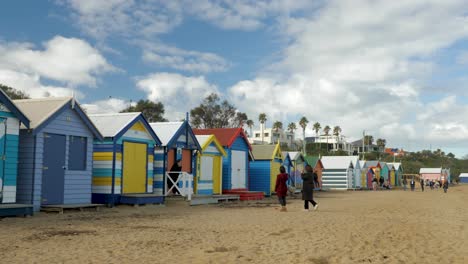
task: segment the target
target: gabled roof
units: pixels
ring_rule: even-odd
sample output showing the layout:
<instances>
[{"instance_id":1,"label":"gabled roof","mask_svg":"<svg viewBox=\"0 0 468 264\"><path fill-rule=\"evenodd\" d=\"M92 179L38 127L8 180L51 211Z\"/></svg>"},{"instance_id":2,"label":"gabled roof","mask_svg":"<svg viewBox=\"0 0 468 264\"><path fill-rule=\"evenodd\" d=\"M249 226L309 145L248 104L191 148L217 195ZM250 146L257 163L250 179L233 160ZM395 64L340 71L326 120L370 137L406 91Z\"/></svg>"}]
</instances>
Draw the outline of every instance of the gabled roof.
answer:
<instances>
[{"instance_id":1,"label":"gabled roof","mask_svg":"<svg viewBox=\"0 0 468 264\"><path fill-rule=\"evenodd\" d=\"M137 122L141 121L147 130L156 142L157 146L161 144L160 140L148 123L144 117L141 112L132 112L128 113L122 113L100 114L94 114L88 115L94 124L100 131L104 137L108 137L117 138L121 136L132 126Z\"/></svg>"},{"instance_id":2,"label":"gabled roof","mask_svg":"<svg viewBox=\"0 0 468 264\"><path fill-rule=\"evenodd\" d=\"M29 129L33 129L34 134L45 126L64 109L69 106L74 109L83 121L98 139L102 139L102 135L83 110L77 101L72 97L47 97L49 98L13 100L13 101L28 118L30 121ZM25 129L25 126L20 128Z\"/></svg>"},{"instance_id":3,"label":"gabled roof","mask_svg":"<svg viewBox=\"0 0 468 264\"><path fill-rule=\"evenodd\" d=\"M231 147L237 138L238 137L242 137L248 146L249 150L252 150L252 147L249 142L247 137L242 128L216 128L214 129L193 129L194 134L199 135L209 135L214 134L221 144L225 147Z\"/></svg>"},{"instance_id":4,"label":"gabled roof","mask_svg":"<svg viewBox=\"0 0 468 264\"><path fill-rule=\"evenodd\" d=\"M288 152L286 151L282 151L283 162L284 164L287 160L289 163L290 164L292 163L291 158Z\"/></svg>"},{"instance_id":5,"label":"gabled roof","mask_svg":"<svg viewBox=\"0 0 468 264\"><path fill-rule=\"evenodd\" d=\"M351 160L352 164L353 162L353 167L356 169L360 169L362 168L360 163L359 160L359 156L350 156Z\"/></svg>"},{"instance_id":6,"label":"gabled roof","mask_svg":"<svg viewBox=\"0 0 468 264\"><path fill-rule=\"evenodd\" d=\"M401 163L388 163L386 164L390 164L396 169L394 170L399 170L401 166Z\"/></svg>"},{"instance_id":7,"label":"gabled roof","mask_svg":"<svg viewBox=\"0 0 468 264\"><path fill-rule=\"evenodd\" d=\"M422 174L422 173L435 174L441 174L442 172L442 168L420 168L420 169L419 173Z\"/></svg>"},{"instance_id":8,"label":"gabled roof","mask_svg":"<svg viewBox=\"0 0 468 264\"><path fill-rule=\"evenodd\" d=\"M280 158L283 159L279 144L274 144L276 145L252 145L252 153L254 157L255 160L274 160L278 155L282 157Z\"/></svg>"},{"instance_id":9,"label":"gabled roof","mask_svg":"<svg viewBox=\"0 0 468 264\"><path fill-rule=\"evenodd\" d=\"M388 169L387 163L385 162L380 161L379 163L380 163L382 169L386 167Z\"/></svg>"},{"instance_id":10,"label":"gabled roof","mask_svg":"<svg viewBox=\"0 0 468 264\"><path fill-rule=\"evenodd\" d=\"M189 137L193 138L194 144L196 149L201 150L199 142L197 141L193 131L187 121L181 122L158 122L150 123L151 128L158 134L160 141L161 139L162 146L171 147L175 146L177 142L178 137L184 135L181 133L187 132ZM186 142L188 145L189 138L186 138Z\"/></svg>"},{"instance_id":11,"label":"gabled roof","mask_svg":"<svg viewBox=\"0 0 468 264\"><path fill-rule=\"evenodd\" d=\"M461 173L460 172L459 177L468 177L468 173Z\"/></svg>"},{"instance_id":12,"label":"gabled roof","mask_svg":"<svg viewBox=\"0 0 468 264\"><path fill-rule=\"evenodd\" d=\"M201 150L202 152L209 146L213 143L221 154L224 156L228 155L227 154L223 147L214 135L196 135L196 138L201 147Z\"/></svg>"},{"instance_id":13,"label":"gabled roof","mask_svg":"<svg viewBox=\"0 0 468 264\"><path fill-rule=\"evenodd\" d=\"M324 169L348 169L349 167L353 167L352 158L354 156L323 156L321 159Z\"/></svg>"},{"instance_id":14,"label":"gabled roof","mask_svg":"<svg viewBox=\"0 0 468 264\"><path fill-rule=\"evenodd\" d=\"M320 160L319 156L315 156L309 155L307 156L305 156L304 159L307 164L313 167L315 167ZM323 164L322 165L323 167Z\"/></svg>"},{"instance_id":15,"label":"gabled roof","mask_svg":"<svg viewBox=\"0 0 468 264\"><path fill-rule=\"evenodd\" d=\"M378 161L366 161L365 164L365 168L368 168L377 167L381 168L380 162Z\"/></svg>"},{"instance_id":16,"label":"gabled roof","mask_svg":"<svg viewBox=\"0 0 468 264\"><path fill-rule=\"evenodd\" d=\"M295 152L288 152L292 160L296 160L301 159L301 160L305 161L304 157L301 152L293 151Z\"/></svg>"},{"instance_id":17,"label":"gabled roof","mask_svg":"<svg viewBox=\"0 0 468 264\"><path fill-rule=\"evenodd\" d=\"M365 162L367 161L363 160L359 160L359 162L360 168L364 168L365 166Z\"/></svg>"},{"instance_id":18,"label":"gabled roof","mask_svg":"<svg viewBox=\"0 0 468 264\"><path fill-rule=\"evenodd\" d=\"M0 102L5 105L8 110L13 113L18 120L27 128L29 128L30 122L30 121L26 116L18 107L9 97L1 88L0 90Z\"/></svg>"}]
</instances>

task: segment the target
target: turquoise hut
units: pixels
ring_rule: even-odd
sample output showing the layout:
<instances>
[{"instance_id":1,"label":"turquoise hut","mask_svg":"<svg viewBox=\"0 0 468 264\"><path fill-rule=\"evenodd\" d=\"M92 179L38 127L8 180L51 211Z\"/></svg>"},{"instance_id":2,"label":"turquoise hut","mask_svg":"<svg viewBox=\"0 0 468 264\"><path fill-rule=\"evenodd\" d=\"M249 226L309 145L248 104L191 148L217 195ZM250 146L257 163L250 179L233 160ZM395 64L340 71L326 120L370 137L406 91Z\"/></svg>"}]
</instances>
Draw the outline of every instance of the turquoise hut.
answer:
<instances>
[{"instance_id":1,"label":"turquoise hut","mask_svg":"<svg viewBox=\"0 0 468 264\"><path fill-rule=\"evenodd\" d=\"M19 108L31 121L29 129L23 125L20 129L19 166L17 200L22 203L33 204L35 212L43 206L54 207L63 207L63 206L91 204L93 139L102 140L102 136L78 103L71 97L63 97L61 98L51 98L16 100L13 101Z\"/></svg>"},{"instance_id":2,"label":"turquoise hut","mask_svg":"<svg viewBox=\"0 0 468 264\"><path fill-rule=\"evenodd\" d=\"M161 142L142 114L138 112L132 113L95 114L89 116L104 136L104 141L94 140L93 165L92 194L93 203L99 203L111 205L118 204L133 204L164 203L163 196L153 195L153 164L154 150L155 146L161 145Z\"/></svg>"},{"instance_id":3,"label":"turquoise hut","mask_svg":"<svg viewBox=\"0 0 468 264\"><path fill-rule=\"evenodd\" d=\"M16 105L11 100L0 88L0 157L2 157L0 160L0 216L8 216L32 214L32 207L28 205L16 204L17 200L17 185L19 133L20 125L22 125L26 128L29 128L30 121Z\"/></svg>"}]
</instances>

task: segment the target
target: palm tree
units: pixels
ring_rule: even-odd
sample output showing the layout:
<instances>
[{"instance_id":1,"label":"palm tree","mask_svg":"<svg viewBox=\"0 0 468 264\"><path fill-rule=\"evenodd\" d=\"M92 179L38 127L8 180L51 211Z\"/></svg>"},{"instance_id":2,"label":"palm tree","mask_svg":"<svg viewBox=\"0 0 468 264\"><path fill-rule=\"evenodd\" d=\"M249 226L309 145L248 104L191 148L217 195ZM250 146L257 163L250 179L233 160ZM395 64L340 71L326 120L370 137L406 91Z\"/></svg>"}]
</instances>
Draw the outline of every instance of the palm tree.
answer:
<instances>
[{"instance_id":1,"label":"palm tree","mask_svg":"<svg viewBox=\"0 0 468 264\"><path fill-rule=\"evenodd\" d=\"M378 140L377 138L376 144L378 145L381 152L384 150L386 144L386 140L381 138L379 138Z\"/></svg>"},{"instance_id":2,"label":"palm tree","mask_svg":"<svg viewBox=\"0 0 468 264\"><path fill-rule=\"evenodd\" d=\"M337 142L336 140L336 145L335 149L338 149L338 144L339 136L342 130L341 130L340 126L335 126L333 129L333 135L336 136Z\"/></svg>"},{"instance_id":3,"label":"palm tree","mask_svg":"<svg viewBox=\"0 0 468 264\"><path fill-rule=\"evenodd\" d=\"M288 131L293 134L295 133L293 132L297 129L296 124L297 123L292 122L290 123L289 123L288 127ZM291 147L293 143L292 142L293 138L291 135Z\"/></svg>"},{"instance_id":4,"label":"palm tree","mask_svg":"<svg viewBox=\"0 0 468 264\"><path fill-rule=\"evenodd\" d=\"M328 143L328 139L329 133L331 129L330 126L326 125L323 130L325 134L327 137L327 153L329 149Z\"/></svg>"},{"instance_id":5,"label":"palm tree","mask_svg":"<svg viewBox=\"0 0 468 264\"><path fill-rule=\"evenodd\" d=\"M259 117L259 121L261 124L261 133L262 145L264 142L264 125L267 120L267 117L265 113L260 113L258 119Z\"/></svg>"},{"instance_id":6,"label":"palm tree","mask_svg":"<svg viewBox=\"0 0 468 264\"><path fill-rule=\"evenodd\" d=\"M250 130L250 137L253 137L252 130L252 128L254 124L253 120L250 119L246 121L246 123Z\"/></svg>"},{"instance_id":7,"label":"palm tree","mask_svg":"<svg viewBox=\"0 0 468 264\"><path fill-rule=\"evenodd\" d=\"M309 121L308 120L304 115L301 119L300 118L299 124L301 127L303 131L303 153L305 156L306 152L305 147L306 147L305 138L305 130Z\"/></svg>"},{"instance_id":8,"label":"palm tree","mask_svg":"<svg viewBox=\"0 0 468 264\"><path fill-rule=\"evenodd\" d=\"M283 128L283 126L282 122L278 121L275 121L272 128L276 131L275 132L278 132L278 130ZM279 140L279 135L280 134L276 133L276 135L278 138ZM276 139L277 138L273 139L273 142L277 141L276 140Z\"/></svg>"},{"instance_id":9,"label":"palm tree","mask_svg":"<svg viewBox=\"0 0 468 264\"><path fill-rule=\"evenodd\" d=\"M320 131L321 127L320 123L318 122L317 122L313 124L313 130L314 130L316 134L316 138L319 139L319 131ZM321 141L319 140L319 153L320 155L321 147Z\"/></svg>"}]
</instances>

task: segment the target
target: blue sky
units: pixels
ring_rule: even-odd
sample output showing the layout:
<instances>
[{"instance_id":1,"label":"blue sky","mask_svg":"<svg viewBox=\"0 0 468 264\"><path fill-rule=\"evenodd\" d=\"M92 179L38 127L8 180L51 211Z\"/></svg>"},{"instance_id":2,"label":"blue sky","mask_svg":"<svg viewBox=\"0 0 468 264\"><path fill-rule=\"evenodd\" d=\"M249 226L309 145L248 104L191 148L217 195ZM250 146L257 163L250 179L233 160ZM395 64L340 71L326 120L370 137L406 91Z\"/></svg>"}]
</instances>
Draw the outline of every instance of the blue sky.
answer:
<instances>
[{"instance_id":1,"label":"blue sky","mask_svg":"<svg viewBox=\"0 0 468 264\"><path fill-rule=\"evenodd\" d=\"M441 148L458 156L468 155L468 95L467 88L468 44L467 1L408 1L395 3L387 1L334 1L246 0L232 1L220 0L178 1L144 0L140 1L122 0L97 1L87 0L14 1L7 0L0 3L0 83L20 89L35 97L76 95L89 112L117 112L140 98L163 102L166 108L166 118L177 121L211 92L218 92L256 122L259 113L267 113L267 127L279 119L285 126L305 115L312 122L332 126L339 125L349 140L359 139L364 129L377 138L385 138L389 146L413 150ZM314 135L310 125L306 131L307 135Z\"/></svg>"}]
</instances>

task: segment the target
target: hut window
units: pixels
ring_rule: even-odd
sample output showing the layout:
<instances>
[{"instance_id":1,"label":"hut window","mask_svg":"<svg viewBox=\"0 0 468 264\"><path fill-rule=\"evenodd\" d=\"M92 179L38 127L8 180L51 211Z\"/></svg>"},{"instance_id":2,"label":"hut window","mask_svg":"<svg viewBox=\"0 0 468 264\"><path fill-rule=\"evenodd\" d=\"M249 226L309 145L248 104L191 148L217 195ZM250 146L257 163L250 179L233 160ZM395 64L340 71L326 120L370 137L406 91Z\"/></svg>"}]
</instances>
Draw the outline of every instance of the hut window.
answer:
<instances>
[{"instance_id":1,"label":"hut window","mask_svg":"<svg viewBox=\"0 0 468 264\"><path fill-rule=\"evenodd\" d=\"M86 137L76 136L70 136L69 139L69 150L68 169L71 170L86 170L87 148L87 139Z\"/></svg>"}]
</instances>

